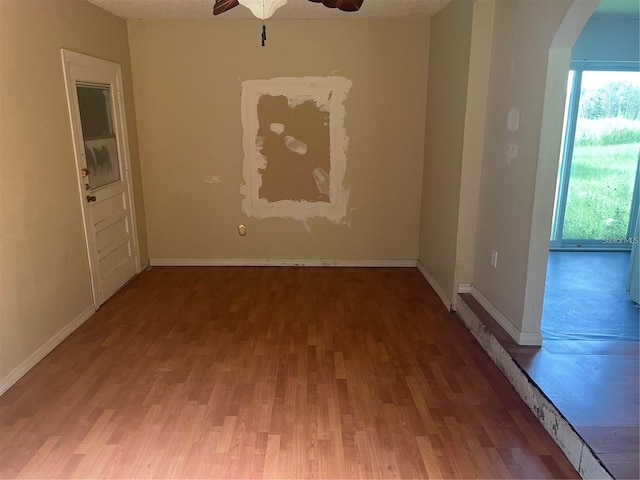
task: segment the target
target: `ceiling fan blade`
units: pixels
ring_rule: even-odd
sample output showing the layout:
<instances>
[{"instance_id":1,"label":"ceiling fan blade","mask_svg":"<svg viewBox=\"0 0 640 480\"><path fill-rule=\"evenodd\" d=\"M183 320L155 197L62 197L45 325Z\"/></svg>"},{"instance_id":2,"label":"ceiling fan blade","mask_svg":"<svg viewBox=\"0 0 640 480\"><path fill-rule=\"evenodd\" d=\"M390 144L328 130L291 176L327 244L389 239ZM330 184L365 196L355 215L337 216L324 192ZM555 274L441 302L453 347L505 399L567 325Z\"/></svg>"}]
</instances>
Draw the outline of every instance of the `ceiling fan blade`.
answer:
<instances>
[{"instance_id":1,"label":"ceiling fan blade","mask_svg":"<svg viewBox=\"0 0 640 480\"><path fill-rule=\"evenodd\" d=\"M218 15L223 13L239 5L238 0L216 0L213 9L213 15Z\"/></svg>"},{"instance_id":2,"label":"ceiling fan blade","mask_svg":"<svg viewBox=\"0 0 640 480\"><path fill-rule=\"evenodd\" d=\"M337 8L343 11L349 12L358 11L365 0L308 0L317 3L321 3L325 6L329 8Z\"/></svg>"}]
</instances>

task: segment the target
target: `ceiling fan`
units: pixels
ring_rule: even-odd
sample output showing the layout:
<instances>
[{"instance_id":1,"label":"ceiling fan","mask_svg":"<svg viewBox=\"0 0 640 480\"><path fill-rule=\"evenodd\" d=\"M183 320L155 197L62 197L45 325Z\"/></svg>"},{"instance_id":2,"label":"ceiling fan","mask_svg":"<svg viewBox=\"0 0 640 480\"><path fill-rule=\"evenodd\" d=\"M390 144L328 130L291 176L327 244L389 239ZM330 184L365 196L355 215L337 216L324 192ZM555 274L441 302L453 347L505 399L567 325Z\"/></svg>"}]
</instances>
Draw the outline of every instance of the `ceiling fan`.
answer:
<instances>
[{"instance_id":1,"label":"ceiling fan","mask_svg":"<svg viewBox=\"0 0 640 480\"><path fill-rule=\"evenodd\" d=\"M215 0L213 11L213 15L219 15L239 5L245 6L258 18L263 20L262 30L262 46L264 47L266 43L266 27L263 21L270 18L276 10L287 3L287 0ZM343 11L350 12L359 10L365 0L308 0L315 3L320 3L329 8L337 8Z\"/></svg>"},{"instance_id":2,"label":"ceiling fan","mask_svg":"<svg viewBox=\"0 0 640 480\"><path fill-rule=\"evenodd\" d=\"M215 0L213 11L213 15L219 15L239 5L240 4L250 9L255 16L264 20L268 18L280 7L287 3L287 0ZM329 8L337 8L340 10L348 12L358 11L365 0L308 0L315 3L320 3Z\"/></svg>"}]
</instances>

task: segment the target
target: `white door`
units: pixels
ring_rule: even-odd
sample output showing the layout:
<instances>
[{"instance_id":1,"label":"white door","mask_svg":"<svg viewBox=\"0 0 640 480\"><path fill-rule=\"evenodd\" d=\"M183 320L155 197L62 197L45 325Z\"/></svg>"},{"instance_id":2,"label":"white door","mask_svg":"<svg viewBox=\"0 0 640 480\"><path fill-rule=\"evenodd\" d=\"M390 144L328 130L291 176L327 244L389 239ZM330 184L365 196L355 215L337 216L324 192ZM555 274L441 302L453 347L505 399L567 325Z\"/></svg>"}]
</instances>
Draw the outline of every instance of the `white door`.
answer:
<instances>
[{"instance_id":1,"label":"white door","mask_svg":"<svg viewBox=\"0 0 640 480\"><path fill-rule=\"evenodd\" d=\"M62 56L82 208L92 283L94 303L96 309L134 276L140 270L130 172L126 122L122 97L121 70L118 64L68 51L62 49Z\"/></svg>"}]
</instances>

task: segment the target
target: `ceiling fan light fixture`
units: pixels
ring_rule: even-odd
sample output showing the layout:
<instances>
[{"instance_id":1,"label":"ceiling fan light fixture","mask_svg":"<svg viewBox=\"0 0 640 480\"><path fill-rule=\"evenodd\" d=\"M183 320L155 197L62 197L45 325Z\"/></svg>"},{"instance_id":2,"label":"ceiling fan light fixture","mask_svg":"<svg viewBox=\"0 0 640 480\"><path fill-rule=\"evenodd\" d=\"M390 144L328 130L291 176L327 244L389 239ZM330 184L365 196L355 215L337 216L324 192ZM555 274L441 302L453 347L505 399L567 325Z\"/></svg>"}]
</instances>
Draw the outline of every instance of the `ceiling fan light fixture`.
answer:
<instances>
[{"instance_id":1,"label":"ceiling fan light fixture","mask_svg":"<svg viewBox=\"0 0 640 480\"><path fill-rule=\"evenodd\" d=\"M239 4L247 8L259 19L265 20L271 17L277 9L283 6L287 3L287 0L238 0Z\"/></svg>"}]
</instances>

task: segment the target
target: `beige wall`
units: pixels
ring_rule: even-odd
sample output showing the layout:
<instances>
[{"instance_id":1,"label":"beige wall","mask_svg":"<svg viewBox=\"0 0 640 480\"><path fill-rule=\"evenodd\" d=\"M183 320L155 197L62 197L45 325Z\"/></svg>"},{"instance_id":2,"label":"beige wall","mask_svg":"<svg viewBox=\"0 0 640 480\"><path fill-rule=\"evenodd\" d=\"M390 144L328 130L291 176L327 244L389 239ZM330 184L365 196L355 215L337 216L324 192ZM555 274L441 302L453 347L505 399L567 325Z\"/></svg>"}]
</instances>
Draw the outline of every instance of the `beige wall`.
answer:
<instances>
[{"instance_id":1,"label":"beige wall","mask_svg":"<svg viewBox=\"0 0 640 480\"><path fill-rule=\"evenodd\" d=\"M571 4L572 0L496 0L495 10L490 82L486 120L486 130L480 189L473 284L518 330L522 329L535 186L539 155L548 60L550 47L555 34ZM490 266L492 248L498 251L498 264L496 270Z\"/></svg>"},{"instance_id":2,"label":"beige wall","mask_svg":"<svg viewBox=\"0 0 640 480\"><path fill-rule=\"evenodd\" d=\"M125 22L83 1L75 0L0 0L0 308L0 382L8 381L8 376L79 316L91 309L92 301L79 195L66 99L60 50L64 48L118 62L122 64L135 191L142 264L147 262L143 204L142 199L126 27Z\"/></svg>"},{"instance_id":3,"label":"beige wall","mask_svg":"<svg viewBox=\"0 0 640 480\"><path fill-rule=\"evenodd\" d=\"M471 40L471 29L473 14L473 3L466 0L455 0L432 18L429 58L428 94L426 116L425 151L423 181L419 261L446 298L449 304L453 300L457 244L458 216L465 119Z\"/></svg>"},{"instance_id":4,"label":"beige wall","mask_svg":"<svg viewBox=\"0 0 640 480\"><path fill-rule=\"evenodd\" d=\"M423 155L429 20L357 21L268 21L268 45L262 49L259 43L260 23L256 21L211 21L164 21L130 22L129 29L151 259L299 259L416 260L418 253L419 219ZM346 111L345 126L349 141L346 157L345 186L351 190L347 209L350 226L333 223L325 219L310 219L308 232L302 223L289 219L247 217L241 210L241 194L243 157L240 92L243 80L281 77L342 75L353 82L345 104ZM247 237L238 237L237 227L240 222L247 225ZM220 183L204 183L204 176L219 177Z\"/></svg>"},{"instance_id":5,"label":"beige wall","mask_svg":"<svg viewBox=\"0 0 640 480\"><path fill-rule=\"evenodd\" d=\"M457 241L456 268L453 288L456 293L460 287L467 288L473 282L478 202L485 134L485 121L491 61L491 51L493 31L494 0L476 0L473 4L473 21L471 29L471 45L467 94L461 173ZM457 302L455 292L453 297L455 309Z\"/></svg>"}]
</instances>

